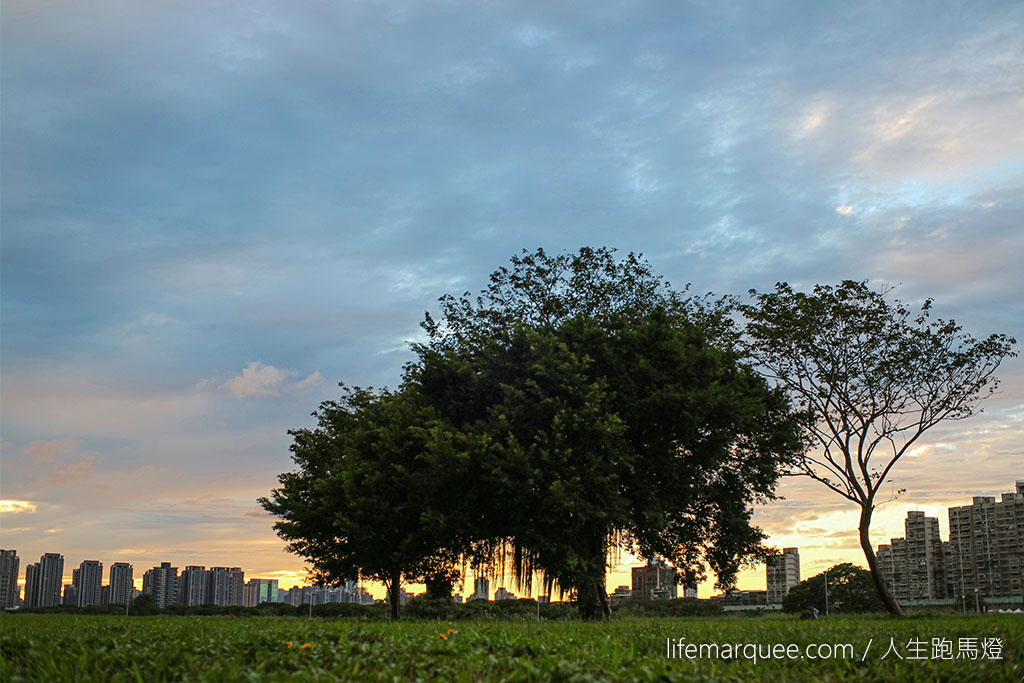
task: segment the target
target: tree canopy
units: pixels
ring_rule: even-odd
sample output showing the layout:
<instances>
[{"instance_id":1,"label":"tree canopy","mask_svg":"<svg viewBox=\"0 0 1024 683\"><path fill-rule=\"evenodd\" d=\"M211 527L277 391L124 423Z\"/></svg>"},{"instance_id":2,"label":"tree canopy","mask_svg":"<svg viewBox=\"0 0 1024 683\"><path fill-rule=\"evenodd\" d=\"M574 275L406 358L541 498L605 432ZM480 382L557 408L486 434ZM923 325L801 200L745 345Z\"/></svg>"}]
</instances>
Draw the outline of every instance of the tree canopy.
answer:
<instances>
[{"instance_id":1,"label":"tree canopy","mask_svg":"<svg viewBox=\"0 0 1024 683\"><path fill-rule=\"evenodd\" d=\"M1014 339L998 333L977 341L952 320L932 319L930 298L916 314L899 301L889 301L889 290L874 291L864 282L845 281L836 286L817 285L811 293L795 292L788 284L779 283L771 293L750 292L754 302L739 307L747 319L746 332L748 350L762 373L777 386L784 388L803 415L804 433L810 447L796 462L795 473L811 477L838 494L860 506L860 542L880 596L891 613L898 614L902 611L879 572L869 532L872 513L881 502L879 493L896 464L928 429L943 421L968 418L978 410L980 401L993 393L998 383L994 373L1004 357L1013 356Z\"/></svg>"},{"instance_id":2,"label":"tree canopy","mask_svg":"<svg viewBox=\"0 0 1024 683\"><path fill-rule=\"evenodd\" d=\"M427 342L416 347L420 360L408 368L407 381L415 383L439 417L470 446L468 458L472 480L463 489L461 518L474 518L475 532L488 549L506 551L515 577L528 584L534 572L543 572L546 581L573 591L586 618L608 613L604 588L607 552L618 545L644 556L658 554L672 560L689 578L703 577L706 564L714 570L721 586L731 585L741 564L764 558L763 533L750 525L750 503L770 498L778 476L800 449L797 426L783 392L770 389L723 336L725 313L673 290L636 255L617 261L610 249L584 250L552 257L539 250L512 259L512 267L497 270L480 296L443 297L441 321L426 317Z\"/></svg>"}]
</instances>

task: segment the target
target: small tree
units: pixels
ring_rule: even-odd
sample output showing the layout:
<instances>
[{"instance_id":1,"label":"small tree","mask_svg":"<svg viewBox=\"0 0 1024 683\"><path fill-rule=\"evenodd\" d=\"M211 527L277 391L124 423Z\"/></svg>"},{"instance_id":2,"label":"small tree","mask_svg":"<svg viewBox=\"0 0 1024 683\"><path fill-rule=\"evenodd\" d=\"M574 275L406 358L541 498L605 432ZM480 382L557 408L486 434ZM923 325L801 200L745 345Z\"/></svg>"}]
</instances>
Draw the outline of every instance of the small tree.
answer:
<instances>
[{"instance_id":1,"label":"small tree","mask_svg":"<svg viewBox=\"0 0 1024 683\"><path fill-rule=\"evenodd\" d=\"M800 613L813 607L821 613L826 613L826 578L827 580L827 607L829 612L844 613L882 612L886 609L874 585L871 572L850 563L842 563L803 581L790 589L783 601L783 611L789 613Z\"/></svg>"},{"instance_id":2,"label":"small tree","mask_svg":"<svg viewBox=\"0 0 1024 683\"><path fill-rule=\"evenodd\" d=\"M159 614L160 611L157 605L154 597L150 594L142 594L130 600L129 613L134 616L149 616Z\"/></svg>"},{"instance_id":3,"label":"small tree","mask_svg":"<svg viewBox=\"0 0 1024 683\"><path fill-rule=\"evenodd\" d=\"M915 315L900 302L887 300L888 290L874 291L864 282L845 281L836 286L816 286L811 294L797 292L782 282L771 293L750 292L755 303L739 307L747 319L746 331L750 352L767 378L785 388L803 414L809 449L798 461L795 473L812 478L860 507L859 540L880 597L891 614L903 614L880 574L870 536L872 513L882 501L878 494L896 464L928 429L942 421L968 418L978 410L978 403L996 389L995 371L1003 358L1013 355L1014 339L998 333L977 341L952 321L932 319L930 298Z\"/></svg>"}]
</instances>

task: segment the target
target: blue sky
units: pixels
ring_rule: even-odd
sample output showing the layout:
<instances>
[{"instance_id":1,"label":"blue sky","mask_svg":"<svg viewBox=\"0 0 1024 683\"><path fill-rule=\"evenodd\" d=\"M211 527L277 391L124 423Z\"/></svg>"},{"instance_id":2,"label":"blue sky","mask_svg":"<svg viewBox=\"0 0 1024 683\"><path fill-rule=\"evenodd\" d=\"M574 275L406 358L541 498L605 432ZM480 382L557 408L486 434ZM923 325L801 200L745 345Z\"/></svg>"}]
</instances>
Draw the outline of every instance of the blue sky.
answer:
<instances>
[{"instance_id":1,"label":"blue sky","mask_svg":"<svg viewBox=\"0 0 1024 683\"><path fill-rule=\"evenodd\" d=\"M2 412L2 499L2 544L29 561L44 552L63 552L69 567L85 559L135 562L137 573L160 562L242 565L249 575L292 577L302 562L286 554L256 502L291 465L286 429L309 425L313 408L338 394L336 382L394 387L424 315L442 294L481 289L488 274L524 248L556 251L590 245L642 252L672 284L721 293L860 278L891 285L909 303L934 296L938 315L955 318L977 336L1001 331L1024 339L1024 275L1024 6L1019 3L511 2L9 2L2 20ZM1024 473L1024 370L1018 358L1001 368L1002 386L981 417L940 427L895 473L908 494L879 517L876 543L899 534L906 509L927 509L945 522L945 506L1009 490ZM757 513L776 544L801 546L805 572L857 556L854 511L816 485L788 481L785 500ZM742 586L764 584L760 569L744 576Z\"/></svg>"}]
</instances>

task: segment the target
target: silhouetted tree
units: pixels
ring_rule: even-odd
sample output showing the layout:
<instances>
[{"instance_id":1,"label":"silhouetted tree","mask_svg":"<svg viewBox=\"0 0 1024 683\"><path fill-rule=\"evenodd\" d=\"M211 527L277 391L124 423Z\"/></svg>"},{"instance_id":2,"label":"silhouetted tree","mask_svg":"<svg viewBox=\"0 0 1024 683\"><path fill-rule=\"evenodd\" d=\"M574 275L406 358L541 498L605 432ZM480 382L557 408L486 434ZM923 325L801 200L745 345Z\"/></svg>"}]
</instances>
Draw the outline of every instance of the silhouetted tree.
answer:
<instances>
[{"instance_id":1,"label":"silhouetted tree","mask_svg":"<svg viewBox=\"0 0 1024 683\"><path fill-rule=\"evenodd\" d=\"M478 550L509 563L514 575L527 587L535 571L542 572L548 589L555 584L574 593L584 619L609 614L605 591L606 555L616 544L645 556L657 554L672 560L689 578L701 576L709 564L723 587L732 584L741 563L764 558L763 533L750 524L752 502L770 499L778 476L800 449L797 426L783 392L771 389L739 356L725 311L708 300L686 299L653 273L648 263L633 255L617 261L610 249L587 249L551 257L541 250L512 259L512 266L492 273L490 286L477 297L441 298L442 319L425 318L428 342L415 346L420 360L407 369L407 382L416 385L467 453L459 458L458 518L466 523L465 537L476 536Z\"/></svg>"},{"instance_id":2,"label":"silhouetted tree","mask_svg":"<svg viewBox=\"0 0 1024 683\"><path fill-rule=\"evenodd\" d=\"M980 401L996 389L995 371L1003 358L1013 355L1014 339L998 333L977 341L952 321L932 320L930 298L915 315L900 302L887 300L888 290L874 291L864 282L845 281L835 286L818 285L809 294L796 292L783 282L770 293L750 292L755 302L740 307L747 319L748 349L767 378L786 390L805 417L804 426L809 448L797 462L796 473L811 477L860 507L859 539L879 595L892 615L903 612L880 574L870 536L871 515L881 501L878 494L896 464L928 429L942 421L968 418L976 412Z\"/></svg>"}]
</instances>

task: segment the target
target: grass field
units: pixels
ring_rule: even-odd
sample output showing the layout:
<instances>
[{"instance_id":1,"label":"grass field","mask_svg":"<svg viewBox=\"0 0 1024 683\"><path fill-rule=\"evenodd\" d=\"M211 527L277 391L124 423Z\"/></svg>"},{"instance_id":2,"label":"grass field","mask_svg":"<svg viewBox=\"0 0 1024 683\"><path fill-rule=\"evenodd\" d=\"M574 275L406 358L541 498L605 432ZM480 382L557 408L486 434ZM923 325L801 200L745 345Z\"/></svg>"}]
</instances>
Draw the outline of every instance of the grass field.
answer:
<instances>
[{"instance_id":1,"label":"grass field","mask_svg":"<svg viewBox=\"0 0 1024 683\"><path fill-rule=\"evenodd\" d=\"M977 681L1024 681L1024 615L928 616L895 620L884 617L836 617L809 622L781 616L653 619L619 619L604 623L471 621L463 623L412 621L397 623L297 618L135 617L25 614L0 617L0 681L114 681L241 680L247 681L418 680L553 680L576 681L615 680L788 681L792 680ZM769 648L780 654L788 646L797 659L763 658ZM697 655L703 642L706 656L689 658L679 639ZM741 646L739 656L727 657L727 643ZM719 646L718 657L709 655L707 643Z\"/></svg>"}]
</instances>

